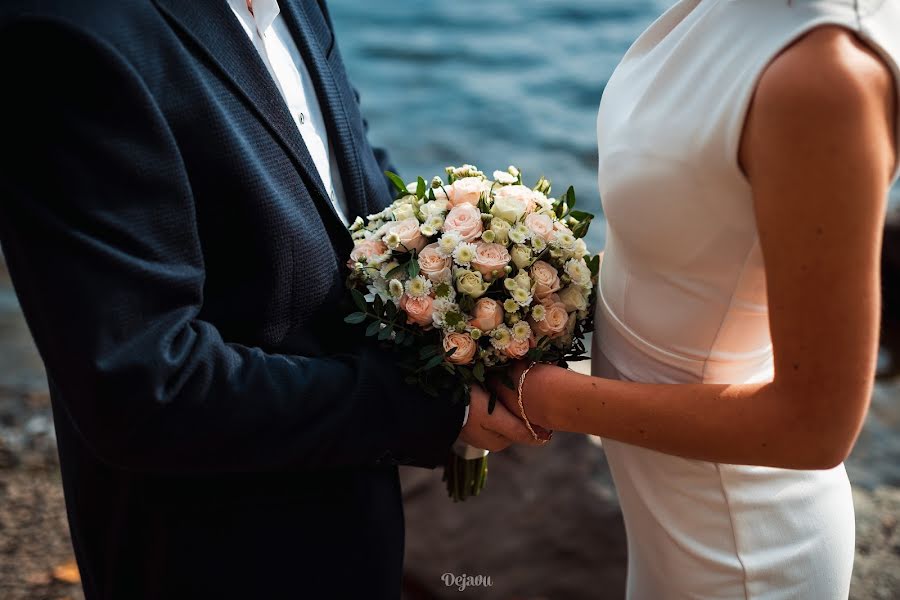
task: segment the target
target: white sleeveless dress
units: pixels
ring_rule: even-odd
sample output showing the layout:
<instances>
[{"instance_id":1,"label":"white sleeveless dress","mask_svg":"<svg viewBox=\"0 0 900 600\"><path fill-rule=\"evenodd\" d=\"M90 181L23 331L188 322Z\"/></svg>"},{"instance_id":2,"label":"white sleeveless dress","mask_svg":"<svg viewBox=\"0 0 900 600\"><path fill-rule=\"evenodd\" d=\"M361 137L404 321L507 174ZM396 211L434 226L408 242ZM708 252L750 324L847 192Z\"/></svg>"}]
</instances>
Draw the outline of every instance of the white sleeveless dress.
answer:
<instances>
[{"instance_id":1,"label":"white sleeveless dress","mask_svg":"<svg viewBox=\"0 0 900 600\"><path fill-rule=\"evenodd\" d=\"M745 116L755 87L766 66L787 46L818 25L835 24L851 29L884 57L900 83L900 0L682 0L655 22L630 48L605 89L598 116L600 190L608 225L596 320L594 374L640 382L667 383L748 383L772 380L773 368L764 272L749 185L738 166L738 150ZM854 555L854 515L849 484L844 466L821 472L719 464L676 457L609 440L603 441L623 509L629 541L628 597L633 600L702 599L777 599L822 600L847 598Z\"/></svg>"}]
</instances>

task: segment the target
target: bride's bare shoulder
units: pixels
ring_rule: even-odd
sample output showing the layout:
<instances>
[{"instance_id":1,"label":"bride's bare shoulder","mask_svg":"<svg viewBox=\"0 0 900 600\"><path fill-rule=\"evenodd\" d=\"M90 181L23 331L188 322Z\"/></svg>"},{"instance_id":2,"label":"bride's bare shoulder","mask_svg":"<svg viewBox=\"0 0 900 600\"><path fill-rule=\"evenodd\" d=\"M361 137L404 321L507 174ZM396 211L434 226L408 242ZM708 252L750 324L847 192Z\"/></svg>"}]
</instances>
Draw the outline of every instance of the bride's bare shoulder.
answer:
<instances>
[{"instance_id":1,"label":"bride's bare shoulder","mask_svg":"<svg viewBox=\"0 0 900 600\"><path fill-rule=\"evenodd\" d=\"M842 27L827 25L814 29L790 45L771 62L760 77L747 119L741 151L741 161L746 167L753 157L747 155L754 140L759 141L759 135L781 138L791 131L804 136L807 143L815 143L819 135L831 140L838 131L842 134L878 130L887 131L890 138L896 130L896 85L891 67L881 55L853 32ZM893 143L885 140L887 160L893 163ZM851 147L854 143L854 134L841 138ZM872 139L859 139L858 143L872 143Z\"/></svg>"}]
</instances>

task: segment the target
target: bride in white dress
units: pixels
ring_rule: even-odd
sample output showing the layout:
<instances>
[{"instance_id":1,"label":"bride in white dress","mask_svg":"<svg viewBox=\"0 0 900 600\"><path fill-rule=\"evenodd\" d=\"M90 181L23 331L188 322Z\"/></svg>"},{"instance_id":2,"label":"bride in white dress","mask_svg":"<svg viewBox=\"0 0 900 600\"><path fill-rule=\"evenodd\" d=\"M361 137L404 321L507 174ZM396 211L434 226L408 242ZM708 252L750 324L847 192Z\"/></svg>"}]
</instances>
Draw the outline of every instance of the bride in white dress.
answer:
<instances>
[{"instance_id":1,"label":"bride in white dress","mask_svg":"<svg viewBox=\"0 0 900 600\"><path fill-rule=\"evenodd\" d=\"M898 174L897 94L900 77L900 0L682 0L655 22L630 48L604 91L598 119L600 189L608 225L596 319L594 378L539 364L527 373L520 391L527 419L549 428L601 435L624 511L629 541L628 597L632 599L719 598L828 600L847 597L854 553L854 518L850 488L842 462L852 447L868 408L876 359L879 319L878 261L888 189ZM495 385L506 406L519 413L517 394Z\"/></svg>"}]
</instances>

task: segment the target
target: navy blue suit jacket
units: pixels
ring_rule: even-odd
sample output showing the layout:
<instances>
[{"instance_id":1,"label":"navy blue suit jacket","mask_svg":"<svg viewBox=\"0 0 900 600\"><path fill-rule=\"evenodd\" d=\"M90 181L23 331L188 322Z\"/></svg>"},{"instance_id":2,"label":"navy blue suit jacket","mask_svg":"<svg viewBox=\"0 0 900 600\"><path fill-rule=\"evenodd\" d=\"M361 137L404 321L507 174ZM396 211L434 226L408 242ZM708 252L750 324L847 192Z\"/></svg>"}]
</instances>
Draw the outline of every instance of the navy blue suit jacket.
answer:
<instances>
[{"instance_id":1,"label":"navy blue suit jacket","mask_svg":"<svg viewBox=\"0 0 900 600\"><path fill-rule=\"evenodd\" d=\"M0 4L0 57L5 86L0 98L5 158L0 165L0 236L13 281L48 374L73 541L88 599L193 598L398 598L404 537L397 463L432 467L442 462L461 425L463 408L429 398L406 386L390 355L375 349L345 324L344 266L352 243L331 205L308 152L270 75L224 0L6 0ZM369 147L357 97L346 75L324 4L313 0L281 0L281 10L313 76L353 216L377 211L390 201L383 154Z\"/></svg>"}]
</instances>

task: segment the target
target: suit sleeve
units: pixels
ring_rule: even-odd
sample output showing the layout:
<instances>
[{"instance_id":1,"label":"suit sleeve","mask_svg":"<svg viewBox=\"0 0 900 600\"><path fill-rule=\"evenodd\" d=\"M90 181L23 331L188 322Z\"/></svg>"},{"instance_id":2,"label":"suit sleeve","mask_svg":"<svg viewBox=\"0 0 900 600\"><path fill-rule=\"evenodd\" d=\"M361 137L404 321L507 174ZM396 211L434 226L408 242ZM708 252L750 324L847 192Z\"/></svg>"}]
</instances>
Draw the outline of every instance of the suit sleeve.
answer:
<instances>
[{"instance_id":1,"label":"suit sleeve","mask_svg":"<svg viewBox=\"0 0 900 600\"><path fill-rule=\"evenodd\" d=\"M168 124L138 75L114 50L64 25L33 24L0 27L0 53L8 86L0 98L8 159L0 168L0 238L23 310L56 392L56 408L72 421L86 444L104 461L123 469L170 472L267 471L399 463L430 467L442 462L460 427L464 407L428 398L406 385L390 360L369 349L350 349L346 355L321 358L276 354L224 340L215 326L199 317L203 302L204 268L189 177ZM51 59L28 58L33 47Z\"/></svg>"}]
</instances>

